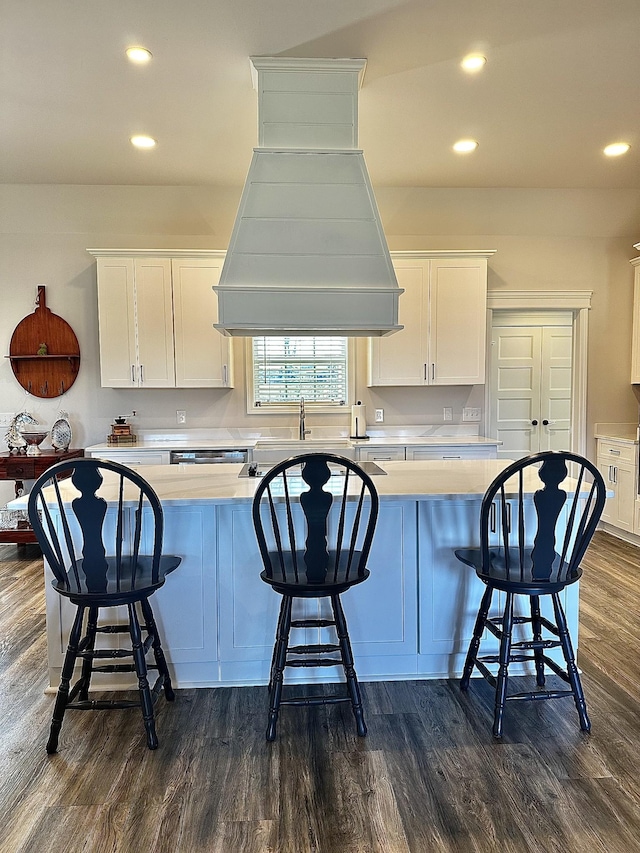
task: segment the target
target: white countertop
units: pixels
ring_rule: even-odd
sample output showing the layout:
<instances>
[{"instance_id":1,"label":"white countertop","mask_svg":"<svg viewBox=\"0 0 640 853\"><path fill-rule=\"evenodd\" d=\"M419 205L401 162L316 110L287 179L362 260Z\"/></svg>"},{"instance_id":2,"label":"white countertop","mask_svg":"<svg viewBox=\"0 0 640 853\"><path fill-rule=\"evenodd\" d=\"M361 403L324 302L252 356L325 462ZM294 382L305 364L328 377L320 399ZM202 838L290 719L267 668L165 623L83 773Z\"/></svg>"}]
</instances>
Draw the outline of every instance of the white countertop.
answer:
<instances>
[{"instance_id":1,"label":"white countertop","mask_svg":"<svg viewBox=\"0 0 640 853\"><path fill-rule=\"evenodd\" d=\"M267 444L277 444L279 436L270 436L246 438L212 438L208 437L190 438L178 435L174 437L164 437L160 439L152 437L141 437L135 444L119 445L112 445L105 443L92 445L85 448L86 452L105 452L135 450L162 450L169 451L254 449L258 443ZM405 436L378 436L363 440L347 438L343 436L322 436L322 446L331 446L333 441L343 444L346 440L354 447L405 446L469 446L473 447L484 446L497 446L501 444L499 440L473 435L447 435ZM310 450L319 446L319 439L309 440Z\"/></svg>"},{"instance_id":2,"label":"white countertop","mask_svg":"<svg viewBox=\"0 0 640 853\"><path fill-rule=\"evenodd\" d=\"M628 442L634 444L638 444L638 424L632 423L596 423L594 433L595 439L605 439Z\"/></svg>"},{"instance_id":3,"label":"white countertop","mask_svg":"<svg viewBox=\"0 0 640 853\"><path fill-rule=\"evenodd\" d=\"M463 501L480 499L493 479L509 464L510 460L478 459L472 460L440 460L378 463L388 474L372 477L381 500L450 500ZM141 472L156 491L164 506L205 503L213 504L230 502L248 503L252 500L259 478L238 478L241 464L205 465L192 466L144 466ZM107 477L100 493L107 501L116 500L115 474L112 487ZM77 494L69 480L59 482L63 499L71 499ZM11 501L12 508L26 507L27 496ZM536 476L532 481L531 492L540 485Z\"/></svg>"}]
</instances>

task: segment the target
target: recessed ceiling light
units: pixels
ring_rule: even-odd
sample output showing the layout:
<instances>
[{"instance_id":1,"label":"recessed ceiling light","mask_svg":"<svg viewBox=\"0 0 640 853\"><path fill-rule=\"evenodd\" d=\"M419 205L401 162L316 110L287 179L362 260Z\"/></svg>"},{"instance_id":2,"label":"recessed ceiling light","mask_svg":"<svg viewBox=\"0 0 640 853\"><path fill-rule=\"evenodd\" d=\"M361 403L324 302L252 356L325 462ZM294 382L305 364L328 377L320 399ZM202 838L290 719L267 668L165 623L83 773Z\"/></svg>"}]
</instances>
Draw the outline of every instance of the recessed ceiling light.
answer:
<instances>
[{"instance_id":1,"label":"recessed ceiling light","mask_svg":"<svg viewBox=\"0 0 640 853\"><path fill-rule=\"evenodd\" d=\"M630 144L623 142L618 142L607 145L603 150L604 154L609 157L614 157L622 155L626 153L630 148Z\"/></svg>"},{"instance_id":2,"label":"recessed ceiling light","mask_svg":"<svg viewBox=\"0 0 640 853\"><path fill-rule=\"evenodd\" d=\"M135 135L130 138L131 144L138 148L145 149L149 149L155 147L156 143L156 140L149 136L143 135Z\"/></svg>"},{"instance_id":3,"label":"recessed ceiling light","mask_svg":"<svg viewBox=\"0 0 640 853\"><path fill-rule=\"evenodd\" d=\"M481 54L473 53L464 57L461 62L461 67L466 71L470 73L476 72L482 69L486 63L486 57Z\"/></svg>"},{"instance_id":4,"label":"recessed ceiling light","mask_svg":"<svg viewBox=\"0 0 640 853\"><path fill-rule=\"evenodd\" d=\"M143 64L148 62L151 60L152 56L151 52L145 48L137 46L133 46L126 49L126 54L130 61L139 64Z\"/></svg>"},{"instance_id":5,"label":"recessed ceiling light","mask_svg":"<svg viewBox=\"0 0 640 853\"><path fill-rule=\"evenodd\" d=\"M453 146L453 150L459 153L469 153L474 151L478 146L478 141L471 139L463 139L456 142Z\"/></svg>"}]
</instances>

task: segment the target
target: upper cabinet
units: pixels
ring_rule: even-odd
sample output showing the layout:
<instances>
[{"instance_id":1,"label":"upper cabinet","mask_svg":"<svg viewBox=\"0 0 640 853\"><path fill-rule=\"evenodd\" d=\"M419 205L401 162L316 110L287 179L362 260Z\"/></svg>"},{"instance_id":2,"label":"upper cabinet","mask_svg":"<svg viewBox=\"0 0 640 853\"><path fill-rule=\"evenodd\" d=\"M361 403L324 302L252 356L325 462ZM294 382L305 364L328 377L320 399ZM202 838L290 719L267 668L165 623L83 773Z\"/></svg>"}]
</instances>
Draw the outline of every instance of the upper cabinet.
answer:
<instances>
[{"instance_id":1,"label":"upper cabinet","mask_svg":"<svg viewBox=\"0 0 640 853\"><path fill-rule=\"evenodd\" d=\"M449 385L468 385L485 383L487 260L494 252L459 252L430 253L391 253L399 284L406 291L400 297L399 320L405 329L389 337L369 340L369 386Z\"/></svg>"},{"instance_id":2,"label":"upper cabinet","mask_svg":"<svg viewBox=\"0 0 640 853\"><path fill-rule=\"evenodd\" d=\"M97 259L97 267L101 381L102 387L215 387L232 388L231 361L231 341L212 327L217 320L217 299L212 287L218 283L224 257L223 252L210 252L89 250Z\"/></svg>"},{"instance_id":3,"label":"upper cabinet","mask_svg":"<svg viewBox=\"0 0 640 853\"><path fill-rule=\"evenodd\" d=\"M640 384L640 256L631 260L631 262L634 267L634 290L633 313L632 352L631 365L631 384ZM640 250L640 243L633 247Z\"/></svg>"}]
</instances>

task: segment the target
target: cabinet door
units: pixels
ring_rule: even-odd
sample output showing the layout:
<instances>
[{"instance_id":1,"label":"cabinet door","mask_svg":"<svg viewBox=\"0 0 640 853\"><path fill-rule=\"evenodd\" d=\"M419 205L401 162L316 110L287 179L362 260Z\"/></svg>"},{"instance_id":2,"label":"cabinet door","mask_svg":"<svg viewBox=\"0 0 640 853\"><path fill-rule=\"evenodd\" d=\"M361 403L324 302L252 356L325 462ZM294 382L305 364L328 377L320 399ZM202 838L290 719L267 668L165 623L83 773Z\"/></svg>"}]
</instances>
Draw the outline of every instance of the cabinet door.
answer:
<instances>
[{"instance_id":1,"label":"cabinet door","mask_svg":"<svg viewBox=\"0 0 640 853\"><path fill-rule=\"evenodd\" d=\"M100 363L102 387L133 387L137 385L137 360L136 355L134 262L132 258L98 258L97 263Z\"/></svg>"},{"instance_id":2,"label":"cabinet door","mask_svg":"<svg viewBox=\"0 0 640 853\"><path fill-rule=\"evenodd\" d=\"M615 466L615 472L617 499L617 518L613 523L619 528L629 532L634 532L634 520L636 492L636 477L634 465L621 463Z\"/></svg>"},{"instance_id":3,"label":"cabinet door","mask_svg":"<svg viewBox=\"0 0 640 853\"><path fill-rule=\"evenodd\" d=\"M404 326L402 330L388 337L369 339L369 386L402 386L423 385L427 384L426 367L427 316L428 286L428 260L394 260L394 266L399 284L405 291L399 298L399 322Z\"/></svg>"},{"instance_id":4,"label":"cabinet door","mask_svg":"<svg viewBox=\"0 0 640 853\"><path fill-rule=\"evenodd\" d=\"M486 259L439 259L430 261L430 325L428 339L428 372L430 384L441 385L482 384L485 380L486 318L486 284L487 268Z\"/></svg>"},{"instance_id":5,"label":"cabinet door","mask_svg":"<svg viewBox=\"0 0 640 853\"><path fill-rule=\"evenodd\" d=\"M223 263L223 258L211 260L199 259L172 260L175 350L176 387L233 387L231 371L231 339L220 334L213 326L218 320L217 296L212 289L218 282Z\"/></svg>"},{"instance_id":6,"label":"cabinet door","mask_svg":"<svg viewBox=\"0 0 640 853\"><path fill-rule=\"evenodd\" d=\"M607 459L600 457L597 460L597 466L603 477L608 492L614 492L611 496L607 497L602 515L601 520L610 524L615 524L618 515L617 502L617 493L615 483L615 476L614 474L615 466Z\"/></svg>"},{"instance_id":7,"label":"cabinet door","mask_svg":"<svg viewBox=\"0 0 640 853\"><path fill-rule=\"evenodd\" d=\"M173 313L171 283L171 260L161 259L135 259L135 292L138 363L138 383L140 387L175 387L174 349L173 338Z\"/></svg>"}]
</instances>

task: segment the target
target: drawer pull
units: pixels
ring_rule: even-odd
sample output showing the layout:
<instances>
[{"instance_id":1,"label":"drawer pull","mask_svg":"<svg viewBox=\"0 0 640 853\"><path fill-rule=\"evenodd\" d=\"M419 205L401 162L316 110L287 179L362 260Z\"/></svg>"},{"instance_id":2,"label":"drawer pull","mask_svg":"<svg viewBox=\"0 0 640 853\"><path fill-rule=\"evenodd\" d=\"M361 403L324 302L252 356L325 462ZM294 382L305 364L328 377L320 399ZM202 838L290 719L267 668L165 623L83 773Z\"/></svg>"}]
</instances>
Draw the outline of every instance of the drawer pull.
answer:
<instances>
[{"instance_id":1,"label":"drawer pull","mask_svg":"<svg viewBox=\"0 0 640 853\"><path fill-rule=\"evenodd\" d=\"M616 449L610 448L609 451L610 454L617 455L619 456L621 452L619 449Z\"/></svg>"}]
</instances>

